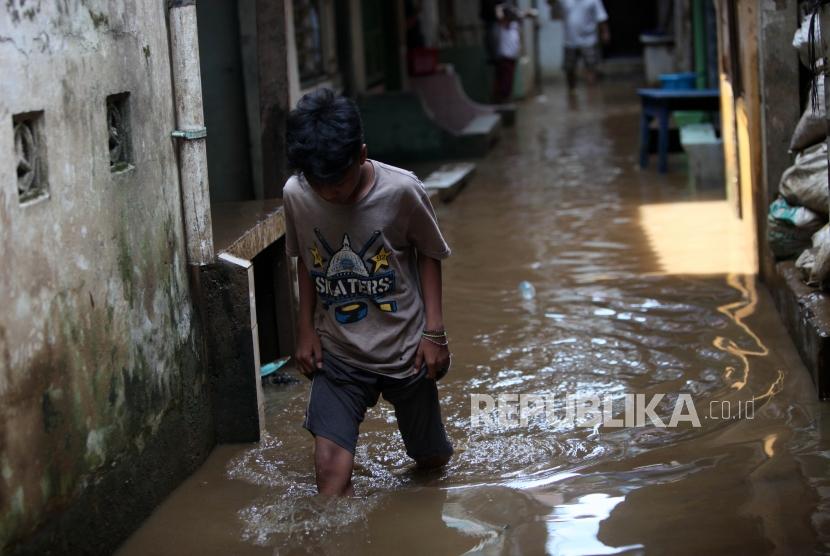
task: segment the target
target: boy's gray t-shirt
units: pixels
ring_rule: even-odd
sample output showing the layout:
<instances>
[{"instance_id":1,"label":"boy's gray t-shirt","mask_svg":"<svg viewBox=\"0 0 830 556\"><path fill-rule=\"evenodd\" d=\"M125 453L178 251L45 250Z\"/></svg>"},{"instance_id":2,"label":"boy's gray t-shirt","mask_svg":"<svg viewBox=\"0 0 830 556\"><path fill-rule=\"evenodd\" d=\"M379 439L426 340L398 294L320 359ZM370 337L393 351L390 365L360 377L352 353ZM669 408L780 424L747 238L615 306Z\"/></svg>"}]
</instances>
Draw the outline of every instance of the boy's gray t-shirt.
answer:
<instances>
[{"instance_id":1,"label":"boy's gray t-shirt","mask_svg":"<svg viewBox=\"0 0 830 556\"><path fill-rule=\"evenodd\" d=\"M425 318L418 273L416 251L436 259L444 259L451 253L440 231L433 208L423 184L410 172L372 160L375 183L362 199L350 206L327 202L315 192L302 177L294 176L287 181L283 193L286 227L286 251L288 255L301 257L310 274L317 296L314 323L324 350L355 367L399 378L414 374L414 358L421 339Z\"/></svg>"}]
</instances>

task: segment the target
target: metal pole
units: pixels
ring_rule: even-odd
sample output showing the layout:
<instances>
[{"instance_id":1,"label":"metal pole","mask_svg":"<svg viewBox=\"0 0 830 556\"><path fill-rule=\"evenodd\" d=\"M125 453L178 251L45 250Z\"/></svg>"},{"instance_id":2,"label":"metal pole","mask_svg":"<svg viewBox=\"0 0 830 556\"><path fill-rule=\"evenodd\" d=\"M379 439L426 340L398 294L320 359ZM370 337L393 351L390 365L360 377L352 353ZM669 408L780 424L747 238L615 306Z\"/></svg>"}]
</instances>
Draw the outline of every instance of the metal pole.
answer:
<instances>
[{"instance_id":1,"label":"metal pole","mask_svg":"<svg viewBox=\"0 0 830 556\"><path fill-rule=\"evenodd\" d=\"M188 263L198 265L213 263L214 253L206 149L206 135L202 97L196 5L196 0L171 0L169 4L170 40L174 101L177 124L177 130L172 133L179 142L179 167Z\"/></svg>"}]
</instances>

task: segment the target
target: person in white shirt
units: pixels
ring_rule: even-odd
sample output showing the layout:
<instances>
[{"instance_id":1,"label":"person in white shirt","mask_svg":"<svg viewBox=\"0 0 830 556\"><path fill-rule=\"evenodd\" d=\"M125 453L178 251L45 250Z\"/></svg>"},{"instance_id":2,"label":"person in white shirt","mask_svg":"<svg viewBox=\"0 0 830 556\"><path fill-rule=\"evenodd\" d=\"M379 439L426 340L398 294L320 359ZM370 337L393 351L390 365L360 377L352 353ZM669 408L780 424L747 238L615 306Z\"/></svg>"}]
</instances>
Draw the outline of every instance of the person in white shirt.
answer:
<instances>
[{"instance_id":1,"label":"person in white shirt","mask_svg":"<svg viewBox=\"0 0 830 556\"><path fill-rule=\"evenodd\" d=\"M586 71L587 83L592 84L596 83L597 73L596 68L600 58L599 40L606 44L611 40L607 22L608 16L604 6L602 0L548 0L551 7L551 15L556 19L562 19L564 24L564 65L568 86L572 90L576 84L576 73L578 61L582 58Z\"/></svg>"},{"instance_id":2,"label":"person in white shirt","mask_svg":"<svg viewBox=\"0 0 830 556\"><path fill-rule=\"evenodd\" d=\"M515 14L510 13L502 17L498 26L498 32L497 55L495 61L494 102L498 104L509 102L512 96L515 72L517 62L520 57L522 48L519 22Z\"/></svg>"}]
</instances>

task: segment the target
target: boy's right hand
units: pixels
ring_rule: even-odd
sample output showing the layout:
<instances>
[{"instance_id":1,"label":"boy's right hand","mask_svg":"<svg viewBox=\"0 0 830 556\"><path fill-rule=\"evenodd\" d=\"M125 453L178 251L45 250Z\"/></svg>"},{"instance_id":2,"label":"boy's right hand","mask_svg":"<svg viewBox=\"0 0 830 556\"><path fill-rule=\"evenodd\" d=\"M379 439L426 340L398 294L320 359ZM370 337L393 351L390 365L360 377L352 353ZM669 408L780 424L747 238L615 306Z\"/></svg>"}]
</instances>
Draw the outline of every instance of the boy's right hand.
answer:
<instances>
[{"instance_id":1,"label":"boy's right hand","mask_svg":"<svg viewBox=\"0 0 830 556\"><path fill-rule=\"evenodd\" d=\"M309 327L308 329L300 329L298 332L297 344L294 357L298 364L300 372L310 378L314 373L316 369L322 368L322 349L319 336L313 328Z\"/></svg>"}]
</instances>

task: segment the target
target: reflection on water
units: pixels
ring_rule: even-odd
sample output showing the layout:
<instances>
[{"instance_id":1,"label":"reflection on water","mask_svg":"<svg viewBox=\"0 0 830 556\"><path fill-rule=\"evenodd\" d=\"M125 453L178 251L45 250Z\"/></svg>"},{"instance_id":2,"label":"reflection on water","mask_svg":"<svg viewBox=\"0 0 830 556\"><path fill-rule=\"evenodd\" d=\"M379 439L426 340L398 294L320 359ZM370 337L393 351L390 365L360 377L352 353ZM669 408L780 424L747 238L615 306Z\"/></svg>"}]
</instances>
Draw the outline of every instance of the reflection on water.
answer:
<instances>
[{"instance_id":1,"label":"reflection on water","mask_svg":"<svg viewBox=\"0 0 830 556\"><path fill-rule=\"evenodd\" d=\"M636 170L637 109L630 88L618 84L580 99L581 112L568 112L564 98L551 91L545 103L529 103L491 156L481 162L475 181L453 205L438 207L439 218L456 255L445 266L445 313L454 353L454 369L440 385L444 416L457 453L445 470L431 475L413 473L402 446L391 407L383 403L368 412L356 456L355 499L323 501L315 497L310 435L300 427L308 390L307 381L267 389L268 434L259 446L236 448L233 454L214 458L167 502L123 549L122 554L318 553L435 554L798 553L829 550L827 410L817 403L809 377L785 335L768 295L751 276L711 262L710 254L740 252L748 244L739 227L718 219L689 218L700 231L724 225L731 233L667 234L667 213L641 207L709 206L711 194L690 193L681 174L673 178ZM576 426L573 422L534 420L525 428L470 427L471 394L622 397L626 393L663 394L669 403L681 393L691 393L702 426L621 428ZM211 492L224 501L212 515L198 502ZM517 288L522 280L532 284L536 294L523 299ZM182 522L202 515L204 527L188 529ZM734 411L753 401L753 417ZM667 422L672 402L655 410ZM175 539L160 546L157 539L175 530ZM221 477L203 481L212 471Z\"/></svg>"},{"instance_id":2,"label":"reflection on water","mask_svg":"<svg viewBox=\"0 0 830 556\"><path fill-rule=\"evenodd\" d=\"M620 547L608 547L597 539L600 522L609 516L614 507L623 501L624 497L612 497L599 493L585 495L578 498L570 504L562 504L556 507L548 520L548 531L549 537L546 547L546 551L551 554L560 554L564 556L591 554L616 554L642 548L642 545L632 545Z\"/></svg>"}]
</instances>

